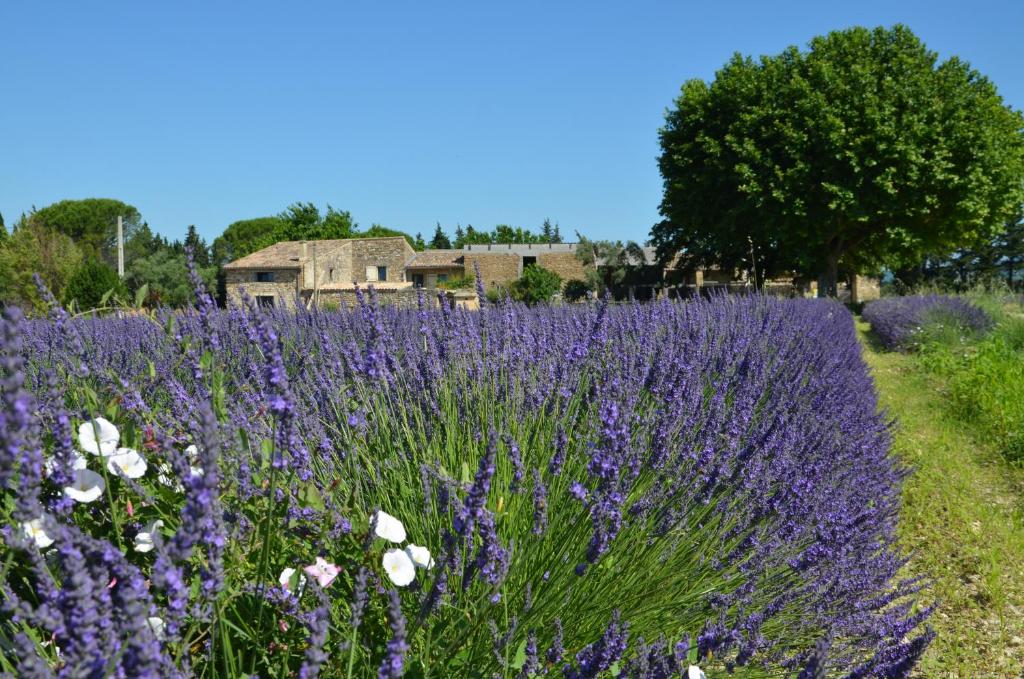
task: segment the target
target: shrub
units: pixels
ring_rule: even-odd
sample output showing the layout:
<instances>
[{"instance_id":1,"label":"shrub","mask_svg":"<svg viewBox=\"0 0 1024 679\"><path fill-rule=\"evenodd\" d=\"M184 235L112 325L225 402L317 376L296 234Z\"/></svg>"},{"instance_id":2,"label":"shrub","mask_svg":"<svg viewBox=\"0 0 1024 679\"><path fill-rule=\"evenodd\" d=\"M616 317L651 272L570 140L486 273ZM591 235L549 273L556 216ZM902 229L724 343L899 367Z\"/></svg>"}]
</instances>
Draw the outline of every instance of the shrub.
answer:
<instances>
[{"instance_id":1,"label":"shrub","mask_svg":"<svg viewBox=\"0 0 1024 679\"><path fill-rule=\"evenodd\" d=\"M579 279L573 279L566 282L563 292L564 298L570 302L577 302L585 299L592 288L587 282Z\"/></svg>"},{"instance_id":2,"label":"shrub","mask_svg":"<svg viewBox=\"0 0 1024 679\"><path fill-rule=\"evenodd\" d=\"M127 294L127 290L115 271L105 264L96 260L86 260L70 279L64 293L65 303L69 304L73 302L80 308L84 310L94 309L104 305L108 299L114 296L124 298Z\"/></svg>"},{"instance_id":3,"label":"shrub","mask_svg":"<svg viewBox=\"0 0 1024 679\"><path fill-rule=\"evenodd\" d=\"M511 284L510 292L513 299L530 305L549 301L561 288L561 278L557 273L536 265L525 267L522 276Z\"/></svg>"},{"instance_id":4,"label":"shrub","mask_svg":"<svg viewBox=\"0 0 1024 679\"><path fill-rule=\"evenodd\" d=\"M460 276L444 281L439 281L436 287L446 290L452 290L469 289L475 287L475 277L471 276Z\"/></svg>"},{"instance_id":5,"label":"shrub","mask_svg":"<svg viewBox=\"0 0 1024 679\"><path fill-rule=\"evenodd\" d=\"M904 558L893 549L903 470L889 452L890 434L860 355L851 316L837 302L748 298L643 305L464 309L406 310L364 302L354 311L212 310L206 298L190 313L149 318L70 320L54 309L54 322L23 322L14 308L4 311L0 414L0 517L7 547L0 670L16 676L63 674L273 676L426 676L669 677L693 662L750 677L794 673L807 662L862 676L905 676L930 639L913 596L920 586L897 579Z\"/></svg>"},{"instance_id":6,"label":"shrub","mask_svg":"<svg viewBox=\"0 0 1024 679\"><path fill-rule=\"evenodd\" d=\"M886 348L908 350L929 341L958 341L966 333L984 333L992 327L994 321L986 312L963 298L940 295L891 297L869 302L864 308L863 316L871 325L872 329Z\"/></svg>"},{"instance_id":7,"label":"shrub","mask_svg":"<svg viewBox=\"0 0 1024 679\"><path fill-rule=\"evenodd\" d=\"M996 327L990 336L975 344L957 345L934 343L924 345L921 356L923 367L945 378L954 411L962 420L971 423L1014 464L1024 464L1024 319L1008 315Z\"/></svg>"}]
</instances>

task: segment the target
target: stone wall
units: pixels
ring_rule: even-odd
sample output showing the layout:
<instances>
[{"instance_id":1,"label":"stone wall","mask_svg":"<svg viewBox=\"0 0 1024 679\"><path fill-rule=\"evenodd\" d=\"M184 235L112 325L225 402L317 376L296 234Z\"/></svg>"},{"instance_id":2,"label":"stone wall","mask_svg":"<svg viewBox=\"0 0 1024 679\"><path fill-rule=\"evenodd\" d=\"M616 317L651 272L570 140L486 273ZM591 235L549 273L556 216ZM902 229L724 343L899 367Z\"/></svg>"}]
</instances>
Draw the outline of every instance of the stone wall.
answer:
<instances>
[{"instance_id":1,"label":"stone wall","mask_svg":"<svg viewBox=\"0 0 1024 679\"><path fill-rule=\"evenodd\" d=\"M851 301L854 303L862 303L873 300L879 299L881 295L880 290L880 280L876 278L858 275L854 277L854 285L851 291Z\"/></svg>"},{"instance_id":2,"label":"stone wall","mask_svg":"<svg viewBox=\"0 0 1024 679\"><path fill-rule=\"evenodd\" d=\"M387 266L387 282L400 282L404 280L405 264L414 256L414 251L405 239L400 238L380 238L358 239L350 241L352 254L351 274L353 278L342 282L347 283L356 282L367 283L366 266Z\"/></svg>"},{"instance_id":3,"label":"stone wall","mask_svg":"<svg viewBox=\"0 0 1024 679\"><path fill-rule=\"evenodd\" d=\"M352 245L350 241L325 241L318 243L314 241L309 243L308 258L304 265L307 271L305 289L312 289L313 271L315 270L316 287L332 284L349 284L353 281L352 250Z\"/></svg>"},{"instance_id":4,"label":"stone wall","mask_svg":"<svg viewBox=\"0 0 1024 679\"><path fill-rule=\"evenodd\" d=\"M474 264L478 264L485 288L489 290L499 286L506 287L520 277L522 258L518 254L510 253L471 253L467 251L464 255L464 268L467 276L474 276Z\"/></svg>"},{"instance_id":5,"label":"stone wall","mask_svg":"<svg viewBox=\"0 0 1024 679\"><path fill-rule=\"evenodd\" d=\"M375 290L377 302L382 305L394 305L406 309L417 309L420 291L411 287L396 289L379 289ZM320 295L321 304L333 302L340 303L344 308L353 309L358 307L358 300L354 290L343 290L335 292L325 292ZM427 301L431 300L432 296L426 296ZM364 288L364 295L368 294Z\"/></svg>"},{"instance_id":6,"label":"stone wall","mask_svg":"<svg viewBox=\"0 0 1024 679\"><path fill-rule=\"evenodd\" d=\"M266 268L261 270L249 269L226 269L226 296L228 305L242 306L241 289L244 288L249 296L256 302L258 296L268 296L273 297L274 307L294 308L298 290L299 270L295 268L285 269ZM256 282L256 276L257 272L274 272L274 282Z\"/></svg>"},{"instance_id":7,"label":"stone wall","mask_svg":"<svg viewBox=\"0 0 1024 679\"><path fill-rule=\"evenodd\" d=\"M537 262L538 265L559 275L564 283L574 279L585 280L586 276L585 268L574 253L567 253L559 252L547 253L539 252Z\"/></svg>"}]
</instances>

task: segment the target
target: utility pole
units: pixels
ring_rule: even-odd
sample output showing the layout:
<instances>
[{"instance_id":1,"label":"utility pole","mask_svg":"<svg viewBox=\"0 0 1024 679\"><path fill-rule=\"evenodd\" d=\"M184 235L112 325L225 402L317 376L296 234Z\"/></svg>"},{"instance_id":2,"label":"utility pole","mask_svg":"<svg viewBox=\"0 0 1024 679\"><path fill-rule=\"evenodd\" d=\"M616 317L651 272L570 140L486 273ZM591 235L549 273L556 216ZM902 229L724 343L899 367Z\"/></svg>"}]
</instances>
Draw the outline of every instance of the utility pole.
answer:
<instances>
[{"instance_id":1,"label":"utility pole","mask_svg":"<svg viewBox=\"0 0 1024 679\"><path fill-rule=\"evenodd\" d=\"M123 218L119 215L117 219L117 241L118 273L119 278L124 278L124 254L123 231Z\"/></svg>"}]
</instances>

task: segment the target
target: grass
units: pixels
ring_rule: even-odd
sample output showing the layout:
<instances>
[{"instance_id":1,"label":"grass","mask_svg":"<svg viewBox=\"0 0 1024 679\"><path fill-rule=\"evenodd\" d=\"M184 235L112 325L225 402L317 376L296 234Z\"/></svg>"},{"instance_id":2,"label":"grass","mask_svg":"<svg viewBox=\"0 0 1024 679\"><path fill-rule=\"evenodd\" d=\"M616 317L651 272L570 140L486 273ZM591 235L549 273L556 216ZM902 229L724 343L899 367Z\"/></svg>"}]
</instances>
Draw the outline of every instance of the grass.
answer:
<instances>
[{"instance_id":1,"label":"grass","mask_svg":"<svg viewBox=\"0 0 1024 679\"><path fill-rule=\"evenodd\" d=\"M930 576L937 609L930 622L939 634L917 669L920 677L1020 677L1024 671L1024 471L1007 464L998 448L976 423L957 418L946 395L947 391L943 378L922 368L916 355L882 351L873 341L866 323L860 323L866 361L874 373L882 407L896 420L895 450L915 471L905 485L900 535L904 548L913 554L906 574Z\"/></svg>"}]
</instances>

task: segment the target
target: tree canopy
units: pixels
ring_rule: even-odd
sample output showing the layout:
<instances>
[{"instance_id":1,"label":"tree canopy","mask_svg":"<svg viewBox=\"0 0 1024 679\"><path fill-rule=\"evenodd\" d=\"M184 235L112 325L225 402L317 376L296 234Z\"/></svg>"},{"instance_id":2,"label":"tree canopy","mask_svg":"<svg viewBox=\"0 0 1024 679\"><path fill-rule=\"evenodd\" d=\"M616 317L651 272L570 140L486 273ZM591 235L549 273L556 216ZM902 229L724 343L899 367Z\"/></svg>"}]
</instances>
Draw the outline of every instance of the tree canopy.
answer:
<instances>
[{"instance_id":1,"label":"tree canopy","mask_svg":"<svg viewBox=\"0 0 1024 679\"><path fill-rule=\"evenodd\" d=\"M451 249L452 245L448 237L442 229L440 222L439 221L436 225L435 231L432 239L429 244L430 247L434 249Z\"/></svg>"},{"instance_id":2,"label":"tree canopy","mask_svg":"<svg viewBox=\"0 0 1024 679\"><path fill-rule=\"evenodd\" d=\"M43 226L70 237L86 257L96 257L113 266L117 263L117 217L122 216L123 235L127 241L143 224L141 215L135 207L118 200L106 198L90 198L79 200L63 200L32 212L26 217L27 221Z\"/></svg>"},{"instance_id":3,"label":"tree canopy","mask_svg":"<svg viewBox=\"0 0 1024 679\"><path fill-rule=\"evenodd\" d=\"M662 152L659 163L664 182L662 221L652 229L652 241L664 261L683 250L693 265L715 264L728 268L757 268L759 276L792 272L807 279L819 276L823 291L834 293L838 267L860 272L919 259L925 252L946 252L995 234L1024 199L1024 118L1004 104L993 83L956 57L940 62L907 27L898 25L888 29L852 28L813 39L807 52L792 47L775 56L754 59L737 55L708 83L696 79L685 83L660 135Z\"/></svg>"},{"instance_id":4,"label":"tree canopy","mask_svg":"<svg viewBox=\"0 0 1024 679\"><path fill-rule=\"evenodd\" d=\"M289 206L282 212L275 216L241 220L231 223L212 245L213 262L220 265L240 258L280 241L357 238L357 225L347 211L339 211L328 205L325 214L321 213L315 204L307 202L297 202Z\"/></svg>"},{"instance_id":5,"label":"tree canopy","mask_svg":"<svg viewBox=\"0 0 1024 679\"><path fill-rule=\"evenodd\" d=\"M70 237L40 223L25 219L16 224L13 232L0 247L0 302L17 304L26 308L37 306L40 302L32 275L37 272L54 295L60 298L67 284L83 260L82 252Z\"/></svg>"}]
</instances>

